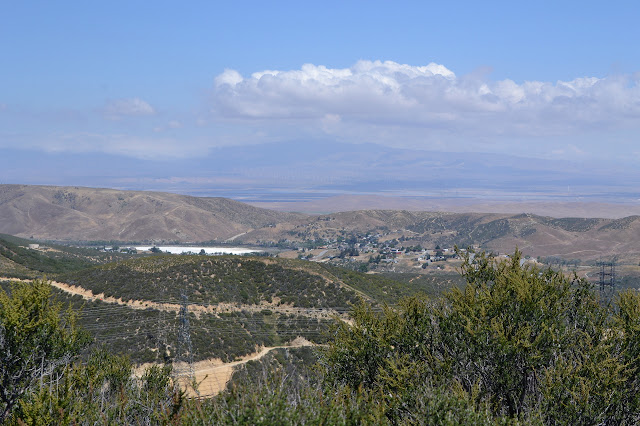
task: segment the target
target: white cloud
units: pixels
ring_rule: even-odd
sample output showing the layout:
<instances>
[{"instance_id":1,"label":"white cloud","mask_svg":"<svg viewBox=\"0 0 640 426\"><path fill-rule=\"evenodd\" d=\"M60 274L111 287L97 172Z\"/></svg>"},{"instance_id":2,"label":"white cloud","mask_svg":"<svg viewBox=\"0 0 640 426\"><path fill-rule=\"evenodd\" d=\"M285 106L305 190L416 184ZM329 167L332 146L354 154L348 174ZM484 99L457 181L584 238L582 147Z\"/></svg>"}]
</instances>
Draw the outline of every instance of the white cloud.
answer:
<instances>
[{"instance_id":1,"label":"white cloud","mask_svg":"<svg viewBox=\"0 0 640 426\"><path fill-rule=\"evenodd\" d=\"M573 137L596 129L601 131L627 126L638 127L640 122L640 86L638 76L622 76L602 78L588 77L556 82L530 81L519 83L510 80L490 81L481 75L457 76L443 65L412 66L388 61L360 61L350 68L335 69L309 64L290 71L267 70L254 73L246 78L233 70L227 70L216 78L213 93L213 114L216 119L246 122L255 126L273 126L274 122L325 132L346 139L357 137L385 142L402 140L406 146L418 146L426 141L467 143L471 137L479 145L495 145L495 138L542 137Z\"/></svg>"},{"instance_id":2,"label":"white cloud","mask_svg":"<svg viewBox=\"0 0 640 426\"><path fill-rule=\"evenodd\" d=\"M215 84L218 85L228 84L231 85L235 85L239 83L243 80L242 76L236 70L225 69L225 71L221 74L215 78Z\"/></svg>"},{"instance_id":3,"label":"white cloud","mask_svg":"<svg viewBox=\"0 0 640 426\"><path fill-rule=\"evenodd\" d=\"M264 70L245 76L234 70L226 70L215 78L211 104L212 116L194 107L190 115L174 111L171 117L156 113L154 107L140 98L110 99L99 112L102 117L55 111L17 111L1 103L0 127L13 133L0 138L0 147L16 147L75 152L105 152L142 158L193 157L205 155L214 147L286 141L328 140L352 143L370 142L390 146L441 151L471 151L498 152L537 157L564 155L582 159L595 158L636 159L637 137L640 132L640 73L602 78L584 77L559 82L490 80L485 71L459 76L444 66L432 63L424 66L414 66L387 61L360 61L348 68L334 69L319 65L306 64L297 70ZM138 122L130 122L126 117L155 116Z\"/></svg>"},{"instance_id":4,"label":"white cloud","mask_svg":"<svg viewBox=\"0 0 640 426\"><path fill-rule=\"evenodd\" d=\"M118 119L130 116L147 116L155 114L155 110L150 104L139 98L126 98L120 99L109 100L103 108L103 112L106 117L110 119Z\"/></svg>"}]
</instances>

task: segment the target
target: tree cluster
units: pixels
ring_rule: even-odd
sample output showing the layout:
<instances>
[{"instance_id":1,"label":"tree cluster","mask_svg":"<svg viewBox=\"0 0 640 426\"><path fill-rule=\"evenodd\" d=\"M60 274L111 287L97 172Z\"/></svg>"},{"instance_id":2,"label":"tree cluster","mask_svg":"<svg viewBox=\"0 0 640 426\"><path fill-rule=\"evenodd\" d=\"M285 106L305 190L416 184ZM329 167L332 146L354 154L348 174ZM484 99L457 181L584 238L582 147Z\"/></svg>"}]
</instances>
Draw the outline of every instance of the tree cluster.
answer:
<instances>
[{"instance_id":1,"label":"tree cluster","mask_svg":"<svg viewBox=\"0 0 640 426\"><path fill-rule=\"evenodd\" d=\"M377 395L387 418L393 423L404 422L421 423L429 413L423 411L428 395L450 395L474 413L489 413L493 422L504 420L545 424L638 424L640 416L640 295L631 291L620 294L615 305L602 306L587 281L567 277L558 272L520 265L521 254L517 250L510 260L499 262L481 253L472 260L467 256L461 270L468 283L464 289L454 289L442 299L432 301L417 296L403 301L397 309L388 308L379 314L363 303L353 311L353 324L340 324L324 359L328 383L334 386Z\"/></svg>"}]
</instances>

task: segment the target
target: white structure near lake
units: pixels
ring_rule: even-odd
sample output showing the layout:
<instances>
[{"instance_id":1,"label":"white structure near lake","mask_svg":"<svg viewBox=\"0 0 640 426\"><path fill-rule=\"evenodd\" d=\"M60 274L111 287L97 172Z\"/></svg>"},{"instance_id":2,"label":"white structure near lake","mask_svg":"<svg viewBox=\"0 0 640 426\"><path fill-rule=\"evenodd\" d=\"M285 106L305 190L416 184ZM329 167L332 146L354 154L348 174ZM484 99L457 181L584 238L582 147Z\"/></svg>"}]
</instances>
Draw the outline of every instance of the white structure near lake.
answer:
<instances>
[{"instance_id":1,"label":"white structure near lake","mask_svg":"<svg viewBox=\"0 0 640 426\"><path fill-rule=\"evenodd\" d=\"M212 255L215 254L230 254L239 255L262 252L262 250L236 247L208 247L186 246L156 246L160 251L172 254L200 254L203 249L206 254ZM144 246L142 247L134 247L139 251L149 251L155 246Z\"/></svg>"}]
</instances>

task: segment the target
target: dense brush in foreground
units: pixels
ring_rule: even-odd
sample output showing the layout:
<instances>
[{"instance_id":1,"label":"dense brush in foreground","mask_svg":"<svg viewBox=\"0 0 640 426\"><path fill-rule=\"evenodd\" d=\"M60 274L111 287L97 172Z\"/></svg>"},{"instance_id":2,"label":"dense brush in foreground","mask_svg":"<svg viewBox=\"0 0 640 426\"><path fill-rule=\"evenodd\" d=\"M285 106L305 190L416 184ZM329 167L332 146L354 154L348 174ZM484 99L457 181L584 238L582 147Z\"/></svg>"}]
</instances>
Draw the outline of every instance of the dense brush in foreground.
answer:
<instances>
[{"instance_id":1,"label":"dense brush in foreground","mask_svg":"<svg viewBox=\"0 0 640 426\"><path fill-rule=\"evenodd\" d=\"M64 342L76 343L73 322L53 323L50 315L42 324L37 316L48 311L48 298L31 296L28 287L0 299L1 343L7 347L27 341L32 350L19 357L6 359L6 347L0 348L2 377L18 377L19 371L27 371L24 380L10 382L9 392L17 396L9 406L3 396L0 405L8 422L65 423L93 423L96 418L115 423L251 424L638 424L640 417L640 295L633 292L622 293L610 307L602 304L586 282L551 271L521 265L518 251L509 261L497 262L483 255L465 261L462 271L467 287L447 293L443 299L432 301L420 296L407 299L395 308L376 312L363 302L352 311L352 322L337 324L327 348L321 350L318 366L314 369L274 362L257 380L247 373L225 392L209 400L187 400L172 383L168 369L155 369L142 379L132 379L130 374L107 375L112 365L127 365L119 358L97 358L106 360L99 370L91 365L97 361L72 361L80 348ZM44 308L34 313L31 303L17 303L26 297ZM14 324L33 324L17 334ZM79 392L84 383L90 383L91 392ZM12 310L11 306L22 306L25 312ZM84 381L72 379L80 374Z\"/></svg>"}]
</instances>

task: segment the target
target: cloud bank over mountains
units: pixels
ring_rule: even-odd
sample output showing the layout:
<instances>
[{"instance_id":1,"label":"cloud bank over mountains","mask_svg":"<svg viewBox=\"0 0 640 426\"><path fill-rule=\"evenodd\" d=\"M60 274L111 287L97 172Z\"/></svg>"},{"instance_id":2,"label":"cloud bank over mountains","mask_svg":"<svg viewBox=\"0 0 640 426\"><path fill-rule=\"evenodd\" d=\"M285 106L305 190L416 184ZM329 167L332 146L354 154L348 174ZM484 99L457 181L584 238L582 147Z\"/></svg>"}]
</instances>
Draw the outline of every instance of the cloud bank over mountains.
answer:
<instances>
[{"instance_id":1,"label":"cloud bank over mountains","mask_svg":"<svg viewBox=\"0 0 640 426\"><path fill-rule=\"evenodd\" d=\"M460 76L444 65L433 63L417 66L393 62L360 60L348 68L330 68L323 65L305 64L300 69L257 71L247 76L229 68L213 78L213 86L191 105L167 103L159 92L152 97L137 93L105 99L95 99L93 107L79 107L75 110L39 107L38 111L0 101L0 148L14 148L48 152L106 153L140 159L199 158L217 148L289 141L311 144L327 141L355 144L374 143L388 147L447 152L474 152L501 153L529 157L638 163L640 152L636 142L640 129L640 73L601 77L578 77L570 81L532 81L492 80L487 69Z\"/></svg>"},{"instance_id":2,"label":"cloud bank over mountains","mask_svg":"<svg viewBox=\"0 0 640 426\"><path fill-rule=\"evenodd\" d=\"M168 105L161 96L149 97L139 94L96 100L95 106L70 114L32 114L29 121L19 121L29 115L8 104L0 113L0 148L9 153L0 160L0 181L25 183L20 170L31 169L29 184L85 184L136 189L170 190L198 195L222 195L254 200L322 197L337 194L394 194L399 196L514 199L640 200L637 166L640 156L636 135L640 134L640 74L577 78L558 82L491 80L486 70L461 76L439 63L415 66L388 61L360 61L348 68L335 69L309 63L296 70L262 70L246 76L230 68L213 78L213 87L203 89L200 106Z\"/></svg>"},{"instance_id":3,"label":"cloud bank over mountains","mask_svg":"<svg viewBox=\"0 0 640 426\"><path fill-rule=\"evenodd\" d=\"M615 131L638 128L640 120L640 74L602 78L582 77L569 81L546 82L540 81L527 81L519 84L511 80L492 81L480 74L460 77L442 65L431 63L426 66L413 66L387 61L360 61L350 68L336 69L307 64L299 70L285 71L266 70L244 77L234 70L226 70L215 78L213 113L216 118L244 121L256 125L267 120L312 127L344 139L352 139L357 135L370 140L420 148L440 142L453 143L463 149L480 150L500 144L502 139L548 137L567 138L575 153L590 151L591 145L575 139L594 131Z\"/></svg>"}]
</instances>

